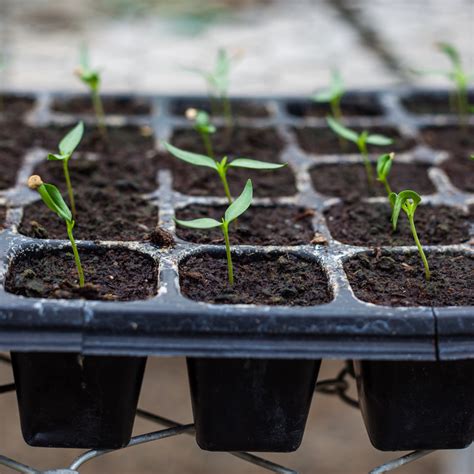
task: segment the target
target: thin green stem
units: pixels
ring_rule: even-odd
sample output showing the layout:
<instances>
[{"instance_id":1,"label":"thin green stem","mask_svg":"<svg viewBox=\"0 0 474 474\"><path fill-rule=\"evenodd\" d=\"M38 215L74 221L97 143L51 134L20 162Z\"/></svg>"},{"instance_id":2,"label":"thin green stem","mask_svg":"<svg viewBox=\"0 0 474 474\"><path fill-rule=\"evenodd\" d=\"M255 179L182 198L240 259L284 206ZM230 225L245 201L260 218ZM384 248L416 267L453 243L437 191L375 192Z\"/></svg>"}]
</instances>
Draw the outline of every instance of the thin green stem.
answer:
<instances>
[{"instance_id":1,"label":"thin green stem","mask_svg":"<svg viewBox=\"0 0 474 474\"><path fill-rule=\"evenodd\" d=\"M79 286L82 288L85 284L84 274L82 266L77 247L72 231L74 227L74 221L70 222L66 222L67 226L67 232L72 248L76 265L79 278Z\"/></svg>"},{"instance_id":2,"label":"thin green stem","mask_svg":"<svg viewBox=\"0 0 474 474\"><path fill-rule=\"evenodd\" d=\"M460 85L457 90L456 96L458 112L461 126L462 129L466 130L467 124L467 120L469 109L469 102L467 88Z\"/></svg>"},{"instance_id":3,"label":"thin green stem","mask_svg":"<svg viewBox=\"0 0 474 474\"><path fill-rule=\"evenodd\" d=\"M340 104L341 100L341 96L336 98L330 101L330 104L331 112L334 118L338 121L340 121L342 117L342 113Z\"/></svg>"},{"instance_id":4,"label":"thin green stem","mask_svg":"<svg viewBox=\"0 0 474 474\"><path fill-rule=\"evenodd\" d=\"M218 173L220 177L224 187L225 194L228 200L229 204L232 204L233 200L230 191L226 175L227 171L225 166L219 166L218 171Z\"/></svg>"},{"instance_id":5,"label":"thin green stem","mask_svg":"<svg viewBox=\"0 0 474 474\"><path fill-rule=\"evenodd\" d=\"M63 160L63 167L65 179L67 187L68 195L70 203L71 209L72 214L74 219L76 219L76 208L74 194L72 186L70 177L68 164L69 160L69 158L67 158Z\"/></svg>"},{"instance_id":6,"label":"thin green stem","mask_svg":"<svg viewBox=\"0 0 474 474\"><path fill-rule=\"evenodd\" d=\"M412 233L414 239L423 263L425 271L425 277L426 281L430 281L431 275L428 262L425 254L421 244L418 237L414 222L414 216L411 212L408 216Z\"/></svg>"},{"instance_id":7,"label":"thin green stem","mask_svg":"<svg viewBox=\"0 0 474 474\"><path fill-rule=\"evenodd\" d=\"M385 178L381 180L384 185L386 191L387 193L388 198L392 192L392 191L387 179ZM393 207L393 206L391 202L390 202L392 209Z\"/></svg>"},{"instance_id":8,"label":"thin green stem","mask_svg":"<svg viewBox=\"0 0 474 474\"><path fill-rule=\"evenodd\" d=\"M223 113L225 118L226 123L229 130L233 128L233 124L232 109L230 101L227 95L223 95L221 98L222 102Z\"/></svg>"},{"instance_id":9,"label":"thin green stem","mask_svg":"<svg viewBox=\"0 0 474 474\"><path fill-rule=\"evenodd\" d=\"M214 159L214 154L212 145L210 137L208 133L202 131L198 132L200 133L204 146L207 155L210 157Z\"/></svg>"},{"instance_id":10,"label":"thin green stem","mask_svg":"<svg viewBox=\"0 0 474 474\"><path fill-rule=\"evenodd\" d=\"M229 284L233 286L234 282L233 265L231 253L230 242L228 228L228 222L224 221L221 226L223 231L225 241L228 272L228 276Z\"/></svg>"},{"instance_id":11,"label":"thin green stem","mask_svg":"<svg viewBox=\"0 0 474 474\"><path fill-rule=\"evenodd\" d=\"M99 93L97 89L92 89L91 93L92 95L92 100L97 122L98 127L99 131L104 139L108 138L106 125L105 120L105 115L103 106L101 98Z\"/></svg>"},{"instance_id":12,"label":"thin green stem","mask_svg":"<svg viewBox=\"0 0 474 474\"><path fill-rule=\"evenodd\" d=\"M358 144L359 150L363 159L367 177L369 188L371 191L373 188L373 181L374 183L373 171L372 166L368 157L368 152L367 147L365 141L359 141Z\"/></svg>"}]
</instances>

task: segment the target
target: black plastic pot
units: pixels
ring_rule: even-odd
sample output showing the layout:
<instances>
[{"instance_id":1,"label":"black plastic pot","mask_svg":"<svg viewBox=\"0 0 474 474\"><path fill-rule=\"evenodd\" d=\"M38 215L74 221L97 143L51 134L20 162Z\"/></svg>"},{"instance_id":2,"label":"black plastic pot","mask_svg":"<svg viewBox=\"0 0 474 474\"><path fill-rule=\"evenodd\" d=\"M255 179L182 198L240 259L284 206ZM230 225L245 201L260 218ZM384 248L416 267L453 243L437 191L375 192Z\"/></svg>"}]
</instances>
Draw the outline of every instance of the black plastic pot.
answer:
<instances>
[{"instance_id":1,"label":"black plastic pot","mask_svg":"<svg viewBox=\"0 0 474 474\"><path fill-rule=\"evenodd\" d=\"M471 444L474 438L474 360L434 362L361 361L355 363L361 409L367 430L373 446L380 450L389 451L452 449L462 449Z\"/></svg>"},{"instance_id":2,"label":"black plastic pot","mask_svg":"<svg viewBox=\"0 0 474 474\"><path fill-rule=\"evenodd\" d=\"M28 445L40 447L54 447L90 449L95 448L108 449L124 447L130 440L145 366L147 358L125 357L82 356L72 353L11 353L23 436Z\"/></svg>"},{"instance_id":3,"label":"black plastic pot","mask_svg":"<svg viewBox=\"0 0 474 474\"><path fill-rule=\"evenodd\" d=\"M290 452L296 450L301 443L321 361L250 359L224 359L188 358L188 367L197 443L203 450L218 451Z\"/></svg>"}]
</instances>

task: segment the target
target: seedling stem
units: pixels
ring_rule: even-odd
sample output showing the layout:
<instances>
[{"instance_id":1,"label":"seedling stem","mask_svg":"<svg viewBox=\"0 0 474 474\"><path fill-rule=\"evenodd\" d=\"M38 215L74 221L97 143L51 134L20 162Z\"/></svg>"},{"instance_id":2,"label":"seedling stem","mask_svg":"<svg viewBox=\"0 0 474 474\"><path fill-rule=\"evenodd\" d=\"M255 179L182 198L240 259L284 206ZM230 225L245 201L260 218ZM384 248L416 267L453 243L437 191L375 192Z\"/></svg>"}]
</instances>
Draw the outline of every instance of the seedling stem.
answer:
<instances>
[{"instance_id":1,"label":"seedling stem","mask_svg":"<svg viewBox=\"0 0 474 474\"><path fill-rule=\"evenodd\" d=\"M222 229L224 236L225 243L226 249L226 254L228 270L228 278L230 285L234 285L234 278L233 265L231 253L229 234L229 223L222 219Z\"/></svg>"}]
</instances>

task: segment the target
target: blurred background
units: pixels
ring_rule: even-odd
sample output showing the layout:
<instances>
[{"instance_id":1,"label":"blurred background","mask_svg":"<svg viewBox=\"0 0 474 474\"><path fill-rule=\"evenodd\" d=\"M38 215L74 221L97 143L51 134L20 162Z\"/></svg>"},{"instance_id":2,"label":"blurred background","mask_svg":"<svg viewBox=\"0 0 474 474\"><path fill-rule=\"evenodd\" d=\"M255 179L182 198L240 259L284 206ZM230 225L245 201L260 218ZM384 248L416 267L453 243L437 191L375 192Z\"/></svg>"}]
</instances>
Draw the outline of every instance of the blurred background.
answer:
<instances>
[{"instance_id":1,"label":"blurred background","mask_svg":"<svg viewBox=\"0 0 474 474\"><path fill-rule=\"evenodd\" d=\"M474 71L474 0L286 0L110 0L52 1L0 0L0 75L2 88L13 90L84 90L72 72L78 63L81 42L88 44L93 66L102 70L103 90L109 92L204 93L205 87L200 77L189 72L186 68L212 66L218 47L224 47L240 57L232 74L231 92L238 95L259 94L305 95L327 85L331 68L338 66L348 87L361 88L386 87L407 83L429 86L448 85L442 77L434 75L412 75L409 70L446 70L447 60L433 47L436 41L450 41L460 50L467 70ZM363 474L400 453L380 453L371 447L359 412L332 397L316 394L302 448L294 454L265 456L306 474ZM264 471L227 455L200 451L191 437L181 436L106 456L86 465L83 474L221 473L259 473ZM184 359L150 359L139 406L180 422L192 420ZM70 450L48 450L27 447L21 437L14 393L0 396L0 453L39 468L65 467L77 453ZM472 449L463 453L436 453L399 471L408 474L469 474L474 472ZM333 377L341 367L341 363L325 361L320 377ZM135 434L156 430L156 425L137 419ZM10 367L0 366L0 384L11 382ZM8 472L7 468L0 467L0 473Z\"/></svg>"}]
</instances>

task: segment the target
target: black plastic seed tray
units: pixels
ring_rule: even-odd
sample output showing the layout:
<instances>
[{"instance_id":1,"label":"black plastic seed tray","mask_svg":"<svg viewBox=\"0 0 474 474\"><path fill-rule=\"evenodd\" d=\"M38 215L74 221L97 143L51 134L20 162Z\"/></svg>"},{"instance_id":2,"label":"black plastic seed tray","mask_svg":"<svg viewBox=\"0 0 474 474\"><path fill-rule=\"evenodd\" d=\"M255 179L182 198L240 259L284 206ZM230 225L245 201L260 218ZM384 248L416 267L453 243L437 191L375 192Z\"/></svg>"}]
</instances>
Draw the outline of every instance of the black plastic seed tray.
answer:
<instances>
[{"instance_id":1,"label":"black plastic seed tray","mask_svg":"<svg viewBox=\"0 0 474 474\"><path fill-rule=\"evenodd\" d=\"M474 307L386 307L362 302L355 297L343 268L343 262L352 256L367 251L368 247L343 244L332 237L323 213L340 199L318 193L310 178L310 170L329 163L361 163L357 153L314 155L298 145L297 130L305 127L326 128L324 117L305 116L308 100L297 98L234 98L234 104L249 101L263 106L268 116L248 118L238 117L236 123L250 127L272 127L284 142L282 153L273 158L288 162L296 183L295 195L272 198L255 198L254 204L263 206L294 205L314 209L313 228L319 243L284 247L234 246L235 254L287 253L318 262L325 270L333 301L318 306L300 307L208 304L191 301L180 294L177 263L191 255L206 252L224 253L221 246L195 244L178 239L175 248L162 248L146 242L80 242L80 248L123 247L147 254L159 264L158 293L146 301L122 302L47 300L15 296L0 289L0 350L56 352L73 352L91 355L180 355L205 357L303 359L340 358L390 360L434 360L474 358ZM436 192L422 198L425 202L467 209L474 201L474 195L456 188L440 166L449 158L449 152L430 148L418 133L422 127L456 125L457 118L451 114L422 115L410 113L402 102L418 92L413 90L350 92L345 100L369 104L367 114L348 116L346 123L350 126L395 128L402 137L413 141L413 146L397 154L397 161L430 164L429 175ZM20 235L18 229L24 206L39 198L25 187L25 183L33 168L45 158L45 150L31 148L25 155L14 187L0 191L0 206L7 208L4 229L0 234L0 280L4 281L12 259L32 250L64 247L68 242L34 239ZM133 116L110 115L107 119L110 128L126 125L151 126L157 149L162 149L161 141L169 139L174 129L191 127L182 114L187 105L201 106L207 102L204 97L139 96L150 107ZM160 210L155 222L175 235L174 216L176 210L191 204L225 204L224 198L185 195L174 191L171 171L160 168L156 181L156 191L146 195ZM67 125L76 123L78 116L53 111L53 98L68 98L69 94L25 94L34 99L33 107L25 116L25 122L32 126ZM429 247L430 252L457 252L472 254L472 227L470 243ZM415 252L415 247L396 247L395 252ZM433 97L446 97L446 92L422 92ZM384 197L370 197L368 202L384 202ZM93 122L93 116L83 115L85 122Z\"/></svg>"}]
</instances>

